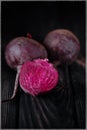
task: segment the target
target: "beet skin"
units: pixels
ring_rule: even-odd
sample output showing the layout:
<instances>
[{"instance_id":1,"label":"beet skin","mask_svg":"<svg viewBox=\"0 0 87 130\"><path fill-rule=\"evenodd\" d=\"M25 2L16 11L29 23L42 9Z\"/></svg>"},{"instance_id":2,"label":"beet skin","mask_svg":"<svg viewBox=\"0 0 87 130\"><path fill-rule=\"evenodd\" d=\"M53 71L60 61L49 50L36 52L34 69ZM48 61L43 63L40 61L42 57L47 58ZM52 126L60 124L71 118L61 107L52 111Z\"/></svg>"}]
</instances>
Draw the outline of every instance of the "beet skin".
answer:
<instances>
[{"instance_id":1,"label":"beet skin","mask_svg":"<svg viewBox=\"0 0 87 130\"><path fill-rule=\"evenodd\" d=\"M15 38L11 41L10 41L6 47L5 54L6 61L8 65L12 68L17 68L17 66L21 65L25 62L29 60L38 59L36 58L40 58L44 59L42 58L47 58L47 52L43 45L42 45L38 42L30 38L24 37L19 37Z\"/></svg>"},{"instance_id":2,"label":"beet skin","mask_svg":"<svg viewBox=\"0 0 87 130\"><path fill-rule=\"evenodd\" d=\"M70 64L74 61L75 61L77 57L80 50L80 44L78 39L71 31L64 29L58 29L54 30L48 33L45 38L44 41L44 43L49 53L49 56L51 60L58 60L62 63Z\"/></svg>"}]
</instances>

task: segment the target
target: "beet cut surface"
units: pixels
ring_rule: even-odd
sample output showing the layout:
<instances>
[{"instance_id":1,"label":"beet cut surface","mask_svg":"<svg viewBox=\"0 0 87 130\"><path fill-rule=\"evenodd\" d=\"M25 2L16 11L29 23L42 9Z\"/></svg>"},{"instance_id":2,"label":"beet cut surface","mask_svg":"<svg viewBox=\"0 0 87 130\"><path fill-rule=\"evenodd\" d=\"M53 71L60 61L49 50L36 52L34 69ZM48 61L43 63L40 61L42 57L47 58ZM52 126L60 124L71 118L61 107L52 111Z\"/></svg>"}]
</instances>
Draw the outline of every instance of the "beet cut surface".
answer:
<instances>
[{"instance_id":1,"label":"beet cut surface","mask_svg":"<svg viewBox=\"0 0 87 130\"><path fill-rule=\"evenodd\" d=\"M36 59L38 60L31 61L24 63L21 69L19 79L20 85L23 90L27 93L29 93L34 96L39 94L40 93L46 92L52 89L57 85L58 81L58 71L54 68L53 64L49 63L48 64L48 59Z\"/></svg>"}]
</instances>

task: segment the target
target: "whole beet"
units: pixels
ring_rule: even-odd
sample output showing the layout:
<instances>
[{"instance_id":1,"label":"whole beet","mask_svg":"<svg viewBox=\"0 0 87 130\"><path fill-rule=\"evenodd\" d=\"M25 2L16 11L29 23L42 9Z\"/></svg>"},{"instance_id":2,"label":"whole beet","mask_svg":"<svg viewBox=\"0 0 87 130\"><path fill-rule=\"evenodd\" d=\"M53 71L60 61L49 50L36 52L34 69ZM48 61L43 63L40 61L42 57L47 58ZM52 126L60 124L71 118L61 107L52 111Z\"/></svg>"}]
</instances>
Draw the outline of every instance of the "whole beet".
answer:
<instances>
[{"instance_id":1,"label":"whole beet","mask_svg":"<svg viewBox=\"0 0 87 130\"><path fill-rule=\"evenodd\" d=\"M47 52L43 45L42 45L38 42L33 39L29 38L30 36L29 34L28 37L19 37L15 38L9 42L7 46L6 47L5 52L5 56L7 64L12 68L17 70L17 72L15 82L13 94L10 99L4 100L1 102L9 101L15 97L17 91L19 76L21 67L26 61L30 61L38 58L43 58L41 59L47 58Z\"/></svg>"},{"instance_id":2,"label":"whole beet","mask_svg":"<svg viewBox=\"0 0 87 130\"><path fill-rule=\"evenodd\" d=\"M46 47L47 48L49 53L49 58L50 56L51 60L57 60L61 62L61 63L70 64L74 61L75 61L78 56L78 54L80 50L80 43L78 39L71 31L64 29L57 29L55 30L54 30L48 33L46 36L44 40L44 43Z\"/></svg>"},{"instance_id":3,"label":"whole beet","mask_svg":"<svg viewBox=\"0 0 87 130\"><path fill-rule=\"evenodd\" d=\"M30 38L24 37L17 37L10 41L6 47L5 54L6 61L8 65L12 68L16 68L17 66L21 65L25 62L29 60L31 60L39 58L47 58L47 52L45 48L38 42Z\"/></svg>"}]
</instances>

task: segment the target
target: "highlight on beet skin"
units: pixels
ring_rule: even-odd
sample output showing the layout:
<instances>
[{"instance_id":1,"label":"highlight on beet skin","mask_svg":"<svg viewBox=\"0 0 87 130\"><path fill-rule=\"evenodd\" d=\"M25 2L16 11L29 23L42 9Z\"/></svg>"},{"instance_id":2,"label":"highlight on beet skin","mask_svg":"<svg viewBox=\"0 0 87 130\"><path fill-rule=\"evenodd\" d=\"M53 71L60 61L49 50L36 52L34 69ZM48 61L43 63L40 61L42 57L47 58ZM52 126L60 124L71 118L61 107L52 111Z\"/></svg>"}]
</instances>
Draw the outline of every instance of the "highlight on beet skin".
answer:
<instances>
[{"instance_id":1,"label":"highlight on beet skin","mask_svg":"<svg viewBox=\"0 0 87 130\"><path fill-rule=\"evenodd\" d=\"M48 59L35 59L37 60L29 61L25 62L22 67L20 73L19 80L20 86L25 92L30 94L34 96L39 94L40 93L46 92L52 89L57 85L58 81L58 71L54 68L53 64L48 62Z\"/></svg>"}]
</instances>

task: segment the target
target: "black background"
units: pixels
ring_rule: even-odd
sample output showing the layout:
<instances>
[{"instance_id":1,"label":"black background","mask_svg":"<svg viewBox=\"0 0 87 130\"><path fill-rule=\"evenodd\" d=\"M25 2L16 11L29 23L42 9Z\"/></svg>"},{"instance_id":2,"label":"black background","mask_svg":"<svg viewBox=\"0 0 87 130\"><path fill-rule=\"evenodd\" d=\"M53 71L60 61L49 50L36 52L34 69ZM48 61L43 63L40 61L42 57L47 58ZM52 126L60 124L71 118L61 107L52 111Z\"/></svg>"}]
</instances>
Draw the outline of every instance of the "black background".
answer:
<instances>
[{"instance_id":1,"label":"black background","mask_svg":"<svg viewBox=\"0 0 87 130\"><path fill-rule=\"evenodd\" d=\"M15 71L10 69L7 65L4 58L4 51L5 47L10 40L18 36L26 36L27 33L30 33L34 39L38 40L42 44L45 37L48 32L55 29L63 28L71 30L75 35L79 38L81 47L80 53L85 59L85 47L86 49L85 34L86 26L85 11L86 7L85 6L86 1L68 1L42 2L38 1L40 2L1 2L1 32L2 60L2 99L4 99L8 98L12 94L15 76L16 72ZM72 97L73 93L72 94L71 89L61 94L56 94L55 90L49 94L49 93L44 96L33 99L33 104L32 103L32 97L28 95L27 95L20 89L15 100L9 103L2 104L2 128L85 128L85 70L81 67L76 64L73 64L70 69L69 72L70 76L68 78L64 68L59 67L60 73L65 73L65 84L68 86L72 86L74 87L74 91L76 94L73 100ZM45 101L49 107L48 108L49 112L47 113L46 112L44 104L43 107L43 112L40 110L42 110L38 103L35 105L37 99L42 105L42 101ZM48 123L44 116L41 116L42 125L40 125L40 122L38 118L34 114L39 112L38 116L42 114L47 115ZM68 107L68 112L66 112L67 102L66 104L67 96L70 100L70 104ZM54 113L55 119L50 117L49 115L53 115L49 114L50 110L53 114ZM37 109L33 110L33 105ZM69 80L69 83L66 82L66 78L68 82ZM57 99L58 97L58 101L56 101ZM72 103L72 99L74 103ZM31 113L30 115L27 113Z\"/></svg>"},{"instance_id":2,"label":"black background","mask_svg":"<svg viewBox=\"0 0 87 130\"><path fill-rule=\"evenodd\" d=\"M72 32L76 34L76 35L79 39L81 43L81 51L85 56L85 52L83 51L85 47L85 0L84 2L78 1L80 2L73 1L69 2L58 2L54 1L56 2L2 2L2 40L10 40L15 37L23 35L27 36L26 35L27 31L28 32L37 40L43 42L44 39L46 34L50 31L59 28L63 28L71 30Z\"/></svg>"}]
</instances>

